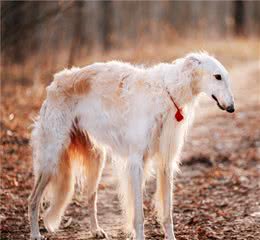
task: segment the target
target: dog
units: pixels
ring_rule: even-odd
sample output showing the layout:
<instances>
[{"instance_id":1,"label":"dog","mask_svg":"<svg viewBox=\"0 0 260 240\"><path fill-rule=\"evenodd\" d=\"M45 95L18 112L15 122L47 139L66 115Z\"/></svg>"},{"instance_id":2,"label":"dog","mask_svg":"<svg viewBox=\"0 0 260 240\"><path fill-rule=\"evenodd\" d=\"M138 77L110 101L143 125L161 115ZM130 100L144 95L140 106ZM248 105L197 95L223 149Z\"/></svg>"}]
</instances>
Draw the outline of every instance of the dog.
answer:
<instances>
[{"instance_id":1,"label":"dog","mask_svg":"<svg viewBox=\"0 0 260 240\"><path fill-rule=\"evenodd\" d=\"M201 93L205 93L216 102L220 109L225 110L230 113L234 112L234 101L229 84L228 72L220 62L205 52L191 53L171 63L163 63L147 68L116 61L97 63L81 68L66 69L54 75L54 79L47 89L47 96L41 108L39 116L34 125L31 140L33 152L35 183L32 193L29 199L29 217L31 229L31 239L38 240L44 238L40 235L38 222L39 208L43 195L50 194L50 205L44 214L44 224L48 231L53 232L58 228L63 214L74 193L75 182L82 180L87 187L87 195L89 204L91 231L96 238L107 238L107 235L98 224L96 207L97 189L105 162L108 154L112 156L114 174L120 178L119 185L120 200L125 213L128 232L133 239L145 240L144 231L143 197L142 192L149 163L154 163L157 179L157 188L155 196L158 217L164 230L166 238L171 240L175 239L172 218L172 199L173 177L178 169L181 151L186 133L192 121L198 97Z\"/></svg>"}]
</instances>

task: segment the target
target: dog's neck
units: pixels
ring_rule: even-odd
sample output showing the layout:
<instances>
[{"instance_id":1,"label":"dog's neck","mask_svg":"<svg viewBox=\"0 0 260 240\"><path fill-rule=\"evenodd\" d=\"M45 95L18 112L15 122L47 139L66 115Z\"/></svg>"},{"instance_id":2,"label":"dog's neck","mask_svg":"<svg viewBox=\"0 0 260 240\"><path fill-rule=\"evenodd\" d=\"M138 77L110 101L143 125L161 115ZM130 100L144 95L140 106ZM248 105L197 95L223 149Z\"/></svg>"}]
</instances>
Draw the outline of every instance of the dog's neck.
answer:
<instances>
[{"instance_id":1,"label":"dog's neck","mask_svg":"<svg viewBox=\"0 0 260 240\"><path fill-rule=\"evenodd\" d=\"M169 86L165 87L167 92L171 97L175 103L179 108L184 108L186 104L190 103L193 99L194 97L189 86L185 85L183 86L176 86L178 87Z\"/></svg>"},{"instance_id":2,"label":"dog's neck","mask_svg":"<svg viewBox=\"0 0 260 240\"><path fill-rule=\"evenodd\" d=\"M184 84L169 83L165 83L164 86L165 89L168 94L169 95L170 95L174 102L180 109L185 107L188 104L194 101L200 93L196 86L195 79L189 79L191 80L186 80L185 79Z\"/></svg>"},{"instance_id":3,"label":"dog's neck","mask_svg":"<svg viewBox=\"0 0 260 240\"><path fill-rule=\"evenodd\" d=\"M188 71L183 72L182 67L183 61L181 60L174 64L163 63L156 66L148 70L148 77L150 84L152 79L152 81L155 86L161 88L167 98L169 98L169 94L173 100L179 108L184 108L188 104L194 101L200 93L199 84L197 77L195 77L193 73Z\"/></svg>"}]
</instances>

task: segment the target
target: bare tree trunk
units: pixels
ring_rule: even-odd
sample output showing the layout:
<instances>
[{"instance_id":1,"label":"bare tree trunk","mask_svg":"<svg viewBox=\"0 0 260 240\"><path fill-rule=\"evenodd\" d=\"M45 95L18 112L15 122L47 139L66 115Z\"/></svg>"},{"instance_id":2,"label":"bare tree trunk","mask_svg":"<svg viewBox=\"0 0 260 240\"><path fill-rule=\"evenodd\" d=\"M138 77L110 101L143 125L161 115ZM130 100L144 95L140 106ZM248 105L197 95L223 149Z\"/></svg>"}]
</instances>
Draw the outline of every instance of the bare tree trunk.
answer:
<instances>
[{"instance_id":1,"label":"bare tree trunk","mask_svg":"<svg viewBox=\"0 0 260 240\"><path fill-rule=\"evenodd\" d=\"M237 35L244 35L245 31L244 26L245 28L245 12L244 1L240 0L236 0L238 1L234 1L234 13L235 33Z\"/></svg>"},{"instance_id":2,"label":"bare tree trunk","mask_svg":"<svg viewBox=\"0 0 260 240\"><path fill-rule=\"evenodd\" d=\"M69 55L68 63L68 67L72 67L75 61L75 57L77 56L79 52L79 48L81 45L83 37L83 12L84 2L82 1L76 1L75 3L74 1L75 7L75 18L74 16L75 21L74 26L74 32L72 38L71 47Z\"/></svg>"},{"instance_id":3,"label":"bare tree trunk","mask_svg":"<svg viewBox=\"0 0 260 240\"><path fill-rule=\"evenodd\" d=\"M111 19L113 15L112 14L112 2L110 1L102 1L100 2L101 18L100 24L101 34L101 42L102 46L105 51L110 49L112 44L111 41L112 22Z\"/></svg>"}]
</instances>

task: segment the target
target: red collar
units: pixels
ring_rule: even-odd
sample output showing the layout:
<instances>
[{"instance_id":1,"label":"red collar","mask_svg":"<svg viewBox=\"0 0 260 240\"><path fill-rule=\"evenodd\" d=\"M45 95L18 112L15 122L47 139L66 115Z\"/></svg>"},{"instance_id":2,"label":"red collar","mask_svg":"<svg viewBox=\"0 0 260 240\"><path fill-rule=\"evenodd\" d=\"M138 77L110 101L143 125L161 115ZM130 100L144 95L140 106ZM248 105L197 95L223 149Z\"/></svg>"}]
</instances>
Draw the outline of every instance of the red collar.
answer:
<instances>
[{"instance_id":1,"label":"red collar","mask_svg":"<svg viewBox=\"0 0 260 240\"><path fill-rule=\"evenodd\" d=\"M178 122L179 122L183 120L184 118L184 116L182 114L182 109L178 107L178 106L175 102L173 98L168 90L166 90L169 96L177 111L176 110L175 117Z\"/></svg>"}]
</instances>

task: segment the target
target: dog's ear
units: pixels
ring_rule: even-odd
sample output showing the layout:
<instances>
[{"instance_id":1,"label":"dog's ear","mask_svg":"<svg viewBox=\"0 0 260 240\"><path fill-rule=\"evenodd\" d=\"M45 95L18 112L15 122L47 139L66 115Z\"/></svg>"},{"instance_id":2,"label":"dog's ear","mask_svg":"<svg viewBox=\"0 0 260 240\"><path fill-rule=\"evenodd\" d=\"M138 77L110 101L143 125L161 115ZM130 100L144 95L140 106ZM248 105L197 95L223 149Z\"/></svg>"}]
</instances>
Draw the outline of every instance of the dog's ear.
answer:
<instances>
[{"instance_id":1,"label":"dog's ear","mask_svg":"<svg viewBox=\"0 0 260 240\"><path fill-rule=\"evenodd\" d=\"M202 63L201 62L199 59L192 55L188 56L185 58L182 71L184 72L187 71L193 71L198 66Z\"/></svg>"}]
</instances>

